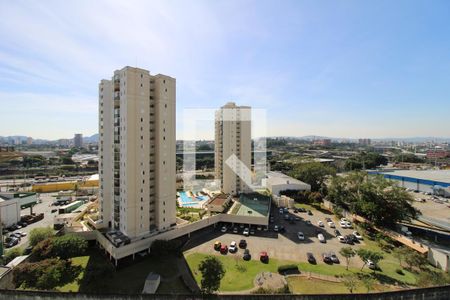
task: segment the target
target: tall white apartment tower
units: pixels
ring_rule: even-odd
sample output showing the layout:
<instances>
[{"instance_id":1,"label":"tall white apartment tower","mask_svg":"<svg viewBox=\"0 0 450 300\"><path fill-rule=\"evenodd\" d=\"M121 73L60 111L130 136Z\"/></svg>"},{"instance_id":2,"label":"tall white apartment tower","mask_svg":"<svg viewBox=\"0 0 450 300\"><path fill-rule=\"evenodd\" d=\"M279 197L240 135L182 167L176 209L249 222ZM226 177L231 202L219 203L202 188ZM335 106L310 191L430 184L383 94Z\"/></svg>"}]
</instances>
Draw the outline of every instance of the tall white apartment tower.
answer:
<instances>
[{"instance_id":1,"label":"tall white apartment tower","mask_svg":"<svg viewBox=\"0 0 450 300\"><path fill-rule=\"evenodd\" d=\"M175 122L176 100L176 79L160 74L152 76L147 70L130 67L115 71L111 80L102 80L99 85L99 136L100 214L104 227L119 230L130 238L137 238L153 232L167 230L176 223L176 143Z\"/></svg>"},{"instance_id":2,"label":"tall white apartment tower","mask_svg":"<svg viewBox=\"0 0 450 300\"><path fill-rule=\"evenodd\" d=\"M220 180L222 192L229 194L237 194L241 192L246 192L250 189L246 183L251 182L251 108L248 106L238 106L233 102L229 102L217 111L215 117L215 177Z\"/></svg>"}]
</instances>

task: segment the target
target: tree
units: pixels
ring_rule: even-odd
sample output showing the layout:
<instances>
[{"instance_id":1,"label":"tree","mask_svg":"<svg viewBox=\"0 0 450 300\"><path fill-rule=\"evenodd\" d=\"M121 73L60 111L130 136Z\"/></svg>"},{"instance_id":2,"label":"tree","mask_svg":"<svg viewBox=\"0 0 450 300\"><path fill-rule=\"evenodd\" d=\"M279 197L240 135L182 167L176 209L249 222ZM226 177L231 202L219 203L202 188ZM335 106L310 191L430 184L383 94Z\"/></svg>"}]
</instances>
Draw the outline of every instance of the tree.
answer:
<instances>
[{"instance_id":1,"label":"tree","mask_svg":"<svg viewBox=\"0 0 450 300\"><path fill-rule=\"evenodd\" d=\"M355 251L363 262L364 263L361 269L361 271L370 259L376 266L383 258L383 256L381 253L365 249L359 249Z\"/></svg>"},{"instance_id":2,"label":"tree","mask_svg":"<svg viewBox=\"0 0 450 300\"><path fill-rule=\"evenodd\" d=\"M392 254L399 262L400 267L402 267L402 262L407 255L408 255L410 250L408 248L401 246L403 247L400 247L394 248Z\"/></svg>"},{"instance_id":3,"label":"tree","mask_svg":"<svg viewBox=\"0 0 450 300\"><path fill-rule=\"evenodd\" d=\"M64 285L73 281L77 278L81 271L81 266L72 266L71 261L56 259L47 259L33 263L26 262L18 265L13 271L13 281L16 286L20 286L24 285L25 288L34 288L40 290L51 290L59 286Z\"/></svg>"},{"instance_id":4,"label":"tree","mask_svg":"<svg viewBox=\"0 0 450 300\"><path fill-rule=\"evenodd\" d=\"M318 162L309 162L305 163L297 164L293 171L290 172L290 175L295 178L311 185L311 191L319 191L323 187L325 179L329 176L333 176L336 174L336 170L332 167Z\"/></svg>"},{"instance_id":5,"label":"tree","mask_svg":"<svg viewBox=\"0 0 450 300\"><path fill-rule=\"evenodd\" d=\"M404 259L406 264L408 265L409 269L411 269L414 267L418 268L422 270L423 269L429 264L428 261L425 256L413 250L409 250L408 249L407 254Z\"/></svg>"},{"instance_id":6,"label":"tree","mask_svg":"<svg viewBox=\"0 0 450 300\"><path fill-rule=\"evenodd\" d=\"M345 164L345 169L351 171L355 170L370 169L376 168L376 167L381 165L385 165L388 163L388 159L382 155L378 153L372 152L361 152L347 160Z\"/></svg>"},{"instance_id":7,"label":"tree","mask_svg":"<svg viewBox=\"0 0 450 300\"><path fill-rule=\"evenodd\" d=\"M201 284L201 288L204 293L210 294L218 290L220 286L221 279L225 276L225 270L223 265L220 260L213 256L207 256L204 260L200 262L199 269L202 275Z\"/></svg>"},{"instance_id":8,"label":"tree","mask_svg":"<svg viewBox=\"0 0 450 300\"><path fill-rule=\"evenodd\" d=\"M32 229L29 235L29 239L30 245L34 247L36 245L40 242L54 235L54 230L50 227L45 227L41 228L36 228Z\"/></svg>"},{"instance_id":9,"label":"tree","mask_svg":"<svg viewBox=\"0 0 450 300\"><path fill-rule=\"evenodd\" d=\"M421 158L412 153L400 153L402 154L398 154L394 157L394 161L396 162L415 163L424 163L425 161Z\"/></svg>"},{"instance_id":10,"label":"tree","mask_svg":"<svg viewBox=\"0 0 450 300\"><path fill-rule=\"evenodd\" d=\"M58 237L52 239L53 243L53 255L60 258L65 259L79 256L84 255L88 247L87 241L83 238L72 234L68 234Z\"/></svg>"},{"instance_id":11,"label":"tree","mask_svg":"<svg viewBox=\"0 0 450 300\"><path fill-rule=\"evenodd\" d=\"M337 176L332 179L328 189L328 199L336 205L341 207L365 218L376 225L393 227L398 221L408 221L417 216L420 212L412 206L413 199L411 195L402 188L381 176L370 176L364 172L353 172L345 176Z\"/></svg>"},{"instance_id":12,"label":"tree","mask_svg":"<svg viewBox=\"0 0 450 300\"><path fill-rule=\"evenodd\" d=\"M342 247L339 252L346 260L346 270L348 270L350 259L356 255L355 251L350 247Z\"/></svg>"},{"instance_id":13,"label":"tree","mask_svg":"<svg viewBox=\"0 0 450 300\"><path fill-rule=\"evenodd\" d=\"M373 289L376 282L376 279L372 276L369 274L361 274L360 276L360 280L366 288L368 293Z\"/></svg>"},{"instance_id":14,"label":"tree","mask_svg":"<svg viewBox=\"0 0 450 300\"><path fill-rule=\"evenodd\" d=\"M356 288L358 284L358 278L355 274L351 273L353 274L347 274L341 275L342 281L345 286L346 286L350 293L354 293L353 292Z\"/></svg>"},{"instance_id":15,"label":"tree","mask_svg":"<svg viewBox=\"0 0 450 300\"><path fill-rule=\"evenodd\" d=\"M37 245L33 247L32 252L33 256L37 261L49 258L54 257L53 244L53 242L51 238L47 238L47 239L40 241Z\"/></svg>"}]
</instances>

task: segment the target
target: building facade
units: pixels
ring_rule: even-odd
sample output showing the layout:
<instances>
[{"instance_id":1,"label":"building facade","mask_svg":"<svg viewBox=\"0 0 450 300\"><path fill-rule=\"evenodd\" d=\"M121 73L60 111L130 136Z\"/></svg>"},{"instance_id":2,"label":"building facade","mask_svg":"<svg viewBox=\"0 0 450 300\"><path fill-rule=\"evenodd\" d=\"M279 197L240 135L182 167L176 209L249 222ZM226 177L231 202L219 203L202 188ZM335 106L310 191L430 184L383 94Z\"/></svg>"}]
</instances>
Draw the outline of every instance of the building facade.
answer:
<instances>
[{"instance_id":1,"label":"building facade","mask_svg":"<svg viewBox=\"0 0 450 300\"><path fill-rule=\"evenodd\" d=\"M249 187L247 183L251 183L251 151L252 147L251 138L251 108L248 106L236 106L234 102L229 102L217 111L215 117L215 175L216 179L220 180L220 187L222 191L227 194L236 194L249 191Z\"/></svg>"},{"instance_id":2,"label":"building facade","mask_svg":"<svg viewBox=\"0 0 450 300\"><path fill-rule=\"evenodd\" d=\"M118 230L132 239L144 236L150 233L167 230L176 224L176 143L175 122L176 100L176 79L163 75L150 75L149 71L138 68L126 67L115 72L111 80L102 80L99 85L99 135L100 213L103 226L112 229Z\"/></svg>"},{"instance_id":3,"label":"building facade","mask_svg":"<svg viewBox=\"0 0 450 300\"><path fill-rule=\"evenodd\" d=\"M74 137L74 147L79 148L81 148L83 145L83 138L82 134L75 134Z\"/></svg>"}]
</instances>

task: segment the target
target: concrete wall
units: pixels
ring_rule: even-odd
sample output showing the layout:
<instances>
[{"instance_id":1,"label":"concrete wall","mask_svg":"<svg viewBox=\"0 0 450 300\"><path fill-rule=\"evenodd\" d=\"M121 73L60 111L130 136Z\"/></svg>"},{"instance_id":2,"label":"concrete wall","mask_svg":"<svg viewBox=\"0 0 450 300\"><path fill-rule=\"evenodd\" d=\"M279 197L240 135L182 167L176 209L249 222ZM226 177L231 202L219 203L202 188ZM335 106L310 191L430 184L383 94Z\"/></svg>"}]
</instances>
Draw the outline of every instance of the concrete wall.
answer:
<instances>
[{"instance_id":1,"label":"concrete wall","mask_svg":"<svg viewBox=\"0 0 450 300\"><path fill-rule=\"evenodd\" d=\"M238 223L253 225L259 225L268 226L268 217L255 217L226 214L219 214L209 218L177 227L161 233L150 236L146 238L134 241L130 244L121 246L117 248L113 246L109 240L99 231L95 231L95 238L100 245L110 254L111 258L120 259L142 251L149 251L152 243L156 240L171 240L191 233L198 230L215 224L219 222ZM84 235L88 239L93 239L92 236L82 233L76 233L82 236Z\"/></svg>"},{"instance_id":2,"label":"concrete wall","mask_svg":"<svg viewBox=\"0 0 450 300\"><path fill-rule=\"evenodd\" d=\"M447 300L450 293L450 286L438 287L406 290L391 292L363 294L353 294L307 295L276 295L277 299L315 300L319 299L340 300L348 299L389 300L399 299L406 300L416 300L420 299L433 300ZM116 300L132 300L155 299L161 300L172 299L200 299L206 297L189 295L116 295L112 294L106 295L92 295L77 293L43 292L31 291L10 291L2 290L0 293L0 300L17 300L21 299L34 300L74 299L87 300L103 300L107 299ZM240 299L244 296L238 294L232 295L222 295L213 295L207 298L222 299ZM250 300L269 299L274 299L274 295L253 295L249 294L244 297Z\"/></svg>"},{"instance_id":3,"label":"concrete wall","mask_svg":"<svg viewBox=\"0 0 450 300\"><path fill-rule=\"evenodd\" d=\"M434 266L443 270L447 272L449 271L449 265L450 261L449 254L440 251L436 249L430 248L428 252L428 261Z\"/></svg>"}]
</instances>

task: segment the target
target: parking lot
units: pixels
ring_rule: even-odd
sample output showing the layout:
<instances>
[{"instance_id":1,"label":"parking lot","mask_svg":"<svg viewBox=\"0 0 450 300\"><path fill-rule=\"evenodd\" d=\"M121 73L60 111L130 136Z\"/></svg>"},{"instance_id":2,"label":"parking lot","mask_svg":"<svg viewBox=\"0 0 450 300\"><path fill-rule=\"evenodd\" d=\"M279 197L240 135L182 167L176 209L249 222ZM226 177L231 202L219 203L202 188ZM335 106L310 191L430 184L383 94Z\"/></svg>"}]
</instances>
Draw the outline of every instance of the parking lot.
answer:
<instances>
[{"instance_id":1,"label":"parking lot","mask_svg":"<svg viewBox=\"0 0 450 300\"><path fill-rule=\"evenodd\" d=\"M260 251L266 251L270 258L281 260L300 261L307 261L306 252L312 252L318 263L322 263L321 253L333 251L340 258L341 264L345 264L345 259L339 255L339 251L342 247L349 246L356 249L362 245L364 245L364 241L351 245L342 243L335 237L334 228L330 228L324 218L331 218L342 235L351 234L355 229L344 229L339 226L339 221L334 215L313 209L311 216L306 213L295 213L291 208L288 213L288 217L299 218L294 223L285 220L284 213L280 214L277 208L272 208L272 215L274 218L274 222L269 224L269 231L254 229L255 235L245 236L242 233L243 229L238 226L239 230L238 234L231 233L235 226L232 224L224 224L229 227L226 233L221 232L222 225L217 226L214 231L203 236L203 241L186 252L219 253L213 249L213 244L217 240L224 244L229 245L233 241L239 242L242 238L246 240L253 259L258 260ZM362 261L356 257L350 261L350 266L357 267L362 267ZM281 233L273 231L275 225L282 226L286 229ZM320 243L317 236L318 232L322 233L326 239L325 243ZM303 232L305 239L300 241L297 236L297 232ZM242 255L244 251L240 248L236 254L229 253L225 255ZM317 226L319 220L324 223L324 227ZM307 219L311 222L311 226L306 223Z\"/></svg>"},{"instance_id":2,"label":"parking lot","mask_svg":"<svg viewBox=\"0 0 450 300\"><path fill-rule=\"evenodd\" d=\"M56 208L50 204L56 199L52 197L58 193L46 193L44 194L40 194L40 198L41 202L33 206L33 213L37 214L44 213L44 219L37 222L29 225L20 229L14 230L16 231L6 233L4 236L8 236L12 233L17 232L22 232L26 233L26 236L21 238L18 244L10 248L11 249L18 247L26 248L28 245L28 236L30 231L34 228L46 227L49 226L53 228L54 217L58 212L52 213L51 214L51 210ZM30 208L26 208L21 211L21 215L30 215Z\"/></svg>"}]
</instances>

